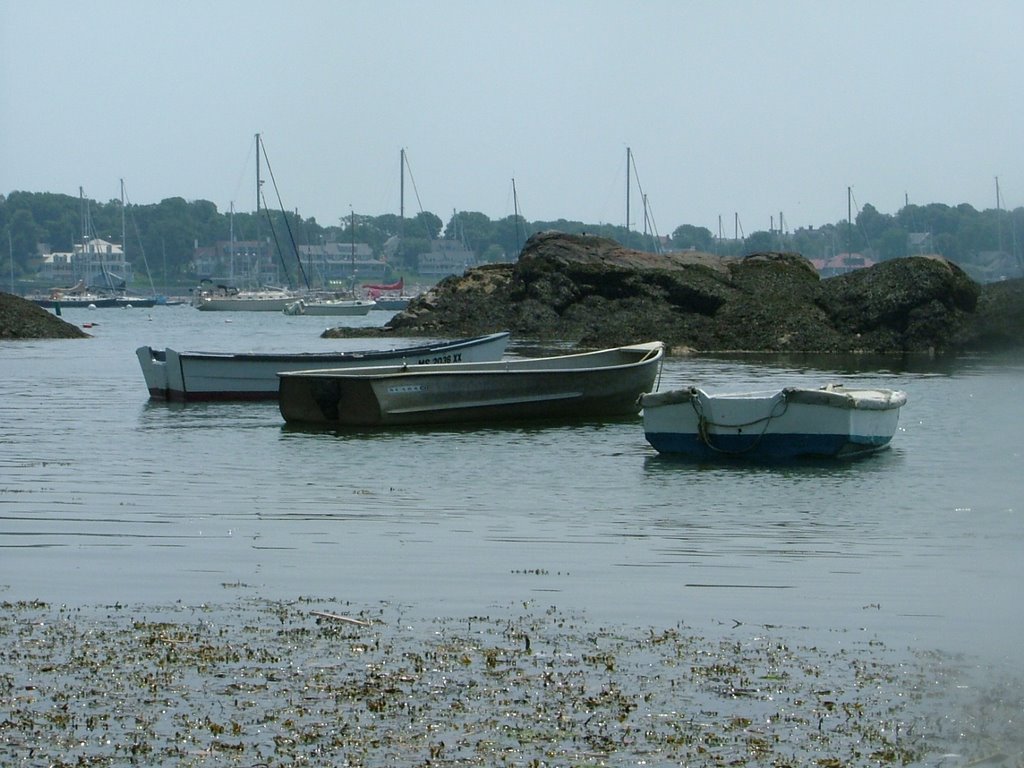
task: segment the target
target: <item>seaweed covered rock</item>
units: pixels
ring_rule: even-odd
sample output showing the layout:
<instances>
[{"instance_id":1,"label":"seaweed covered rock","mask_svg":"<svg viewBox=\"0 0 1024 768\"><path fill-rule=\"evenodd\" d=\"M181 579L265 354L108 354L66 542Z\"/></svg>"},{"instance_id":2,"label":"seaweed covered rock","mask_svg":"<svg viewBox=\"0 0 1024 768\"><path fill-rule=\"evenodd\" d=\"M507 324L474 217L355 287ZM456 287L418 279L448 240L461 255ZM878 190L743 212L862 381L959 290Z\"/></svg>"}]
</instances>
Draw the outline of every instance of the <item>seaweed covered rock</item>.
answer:
<instances>
[{"instance_id":1,"label":"seaweed covered rock","mask_svg":"<svg viewBox=\"0 0 1024 768\"><path fill-rule=\"evenodd\" d=\"M508 329L519 339L568 342L587 347L610 346L660 338L676 351L841 352L952 352L979 347L997 338L1004 342L1021 338L1019 316L1014 329L997 331L1014 303L1008 299L994 306L983 300L983 289L953 263L938 257L916 257L891 261L823 281L808 260L796 253L757 253L739 259L694 252L655 254L632 251L607 238L546 232L531 236L515 264L488 265L447 278L389 321L382 333L409 335L469 335ZM979 307L990 308L984 332L978 329ZM355 335L339 329L326 335Z\"/></svg>"},{"instance_id":2,"label":"seaweed covered rock","mask_svg":"<svg viewBox=\"0 0 1024 768\"><path fill-rule=\"evenodd\" d=\"M972 320L982 290L956 264L938 257L911 257L883 262L871 268L857 270L823 281L819 303L834 326L857 340L856 348L878 351L895 350L913 352L944 350L956 347Z\"/></svg>"},{"instance_id":3,"label":"seaweed covered rock","mask_svg":"<svg viewBox=\"0 0 1024 768\"><path fill-rule=\"evenodd\" d=\"M1024 278L1018 278L983 285L972 323L965 328L961 344L962 348L978 350L1000 350L1020 348L1024 342Z\"/></svg>"},{"instance_id":4,"label":"seaweed covered rock","mask_svg":"<svg viewBox=\"0 0 1024 768\"><path fill-rule=\"evenodd\" d=\"M0 339L44 339L87 338L90 336L77 327L59 318L32 302L12 294L0 292Z\"/></svg>"}]
</instances>

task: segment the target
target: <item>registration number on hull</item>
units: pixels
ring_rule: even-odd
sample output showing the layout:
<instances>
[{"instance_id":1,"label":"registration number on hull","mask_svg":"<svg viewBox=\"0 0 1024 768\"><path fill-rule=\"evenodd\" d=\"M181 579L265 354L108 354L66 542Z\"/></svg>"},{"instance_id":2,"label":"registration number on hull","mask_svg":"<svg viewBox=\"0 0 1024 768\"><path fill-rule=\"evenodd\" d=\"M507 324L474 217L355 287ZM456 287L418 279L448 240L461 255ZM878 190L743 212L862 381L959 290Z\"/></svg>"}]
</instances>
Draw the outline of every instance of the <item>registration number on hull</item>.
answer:
<instances>
[{"instance_id":1,"label":"registration number on hull","mask_svg":"<svg viewBox=\"0 0 1024 768\"><path fill-rule=\"evenodd\" d=\"M389 394L410 393L421 392L426 388L422 385L414 385L410 384L408 385L401 385L391 386L386 389Z\"/></svg>"},{"instance_id":2,"label":"registration number on hull","mask_svg":"<svg viewBox=\"0 0 1024 768\"><path fill-rule=\"evenodd\" d=\"M462 362L462 357L461 353L451 353L432 357L425 357L417 360L417 364L421 365L432 364L445 364Z\"/></svg>"}]
</instances>

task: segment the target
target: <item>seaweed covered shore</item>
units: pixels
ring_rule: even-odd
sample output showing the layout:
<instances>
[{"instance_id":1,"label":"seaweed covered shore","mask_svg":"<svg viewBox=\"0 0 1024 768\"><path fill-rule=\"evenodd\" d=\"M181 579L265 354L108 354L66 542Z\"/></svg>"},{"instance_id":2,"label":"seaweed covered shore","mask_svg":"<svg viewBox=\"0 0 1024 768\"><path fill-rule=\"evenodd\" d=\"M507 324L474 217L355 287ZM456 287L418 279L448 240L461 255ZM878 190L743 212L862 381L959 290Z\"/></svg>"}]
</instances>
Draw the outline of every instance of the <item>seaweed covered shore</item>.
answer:
<instances>
[{"instance_id":1,"label":"seaweed covered shore","mask_svg":"<svg viewBox=\"0 0 1024 768\"><path fill-rule=\"evenodd\" d=\"M795 645L779 627L727 627L714 639L686 627L598 628L582 617L526 604L502 615L412 621L393 605L357 609L338 601L301 598L283 603L244 599L217 605L59 607L35 601L3 603L0 622L0 765L97 766L151 765L318 766L442 765L451 766L645 765L749 766L1021 765L1022 691L1007 678L978 687L966 660L894 649L864 638L844 637L830 649Z\"/></svg>"},{"instance_id":2,"label":"seaweed covered shore","mask_svg":"<svg viewBox=\"0 0 1024 768\"><path fill-rule=\"evenodd\" d=\"M21 297L0 291L0 339L6 340L17 339L33 339L42 338L49 339L90 338L88 334L45 309Z\"/></svg>"}]
</instances>

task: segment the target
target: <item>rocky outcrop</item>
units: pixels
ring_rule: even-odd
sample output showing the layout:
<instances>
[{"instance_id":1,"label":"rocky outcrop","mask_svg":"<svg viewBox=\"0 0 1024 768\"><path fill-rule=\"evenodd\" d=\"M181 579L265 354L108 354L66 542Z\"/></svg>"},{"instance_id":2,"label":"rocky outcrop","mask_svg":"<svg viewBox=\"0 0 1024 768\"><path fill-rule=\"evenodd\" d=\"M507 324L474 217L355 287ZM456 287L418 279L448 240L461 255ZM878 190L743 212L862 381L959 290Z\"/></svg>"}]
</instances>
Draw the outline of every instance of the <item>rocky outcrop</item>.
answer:
<instances>
[{"instance_id":1,"label":"rocky outcrop","mask_svg":"<svg viewBox=\"0 0 1024 768\"><path fill-rule=\"evenodd\" d=\"M982 290L973 322L967 330L963 343L964 349L983 350L1017 349L1022 346L1024 338L1024 279L1015 279L985 285Z\"/></svg>"},{"instance_id":2,"label":"rocky outcrop","mask_svg":"<svg viewBox=\"0 0 1024 768\"><path fill-rule=\"evenodd\" d=\"M606 238L548 232L531 237L516 263L484 266L444 280L388 322L383 334L457 336L507 329L518 339L572 342L585 347L608 346L661 338L676 351L943 353L1020 343L1021 291L1006 287L1002 291L983 289L953 263L938 257L910 257L822 280L808 260L795 253L762 253L740 258L721 258L701 253L649 254L629 250ZM1016 326L1005 325L1016 310ZM340 329L327 335L352 335Z\"/></svg>"},{"instance_id":3,"label":"rocky outcrop","mask_svg":"<svg viewBox=\"0 0 1024 768\"><path fill-rule=\"evenodd\" d=\"M44 339L89 338L89 334L59 318L32 302L11 294L0 292L0 339Z\"/></svg>"}]
</instances>

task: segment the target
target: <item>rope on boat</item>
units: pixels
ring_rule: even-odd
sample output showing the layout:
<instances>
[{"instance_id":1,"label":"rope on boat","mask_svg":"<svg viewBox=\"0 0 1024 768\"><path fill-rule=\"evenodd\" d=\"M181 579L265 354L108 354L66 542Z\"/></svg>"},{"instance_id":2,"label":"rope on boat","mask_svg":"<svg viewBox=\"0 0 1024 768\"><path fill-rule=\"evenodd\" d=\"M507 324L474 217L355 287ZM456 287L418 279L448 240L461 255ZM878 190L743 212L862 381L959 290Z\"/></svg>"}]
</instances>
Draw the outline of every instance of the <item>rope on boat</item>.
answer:
<instances>
[{"instance_id":1,"label":"rope on boat","mask_svg":"<svg viewBox=\"0 0 1024 768\"><path fill-rule=\"evenodd\" d=\"M653 391L656 392L660 390L660 385L662 376L664 361L664 354L658 362L656 377ZM640 362L644 362L650 358L652 354L656 354L660 351L664 351L664 345L660 348L656 348L644 356ZM646 393L642 392L636 397L635 406L638 410L642 409L641 401Z\"/></svg>"},{"instance_id":2,"label":"rope on boat","mask_svg":"<svg viewBox=\"0 0 1024 768\"><path fill-rule=\"evenodd\" d=\"M696 390L691 390L690 404L697 416L698 422L698 434L702 442L711 450L720 453L732 455L739 455L755 449L763 438L772 420L780 417L786 413L789 402L786 392L783 392L781 398L774 403L770 412L765 416L745 423L733 424L718 423L711 420L704 414L703 405ZM744 428L751 427L758 424L763 424L760 432L749 445L741 450L729 450L712 445L710 428L729 429L736 429L740 434ZM782 408L778 411L780 404Z\"/></svg>"}]
</instances>

